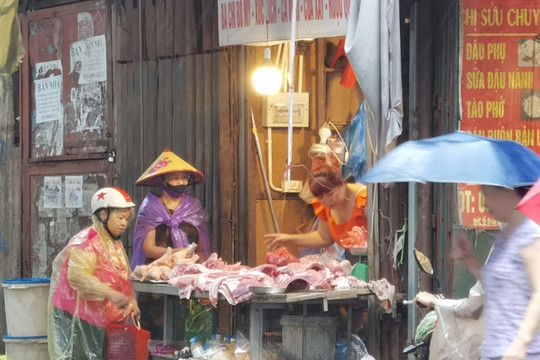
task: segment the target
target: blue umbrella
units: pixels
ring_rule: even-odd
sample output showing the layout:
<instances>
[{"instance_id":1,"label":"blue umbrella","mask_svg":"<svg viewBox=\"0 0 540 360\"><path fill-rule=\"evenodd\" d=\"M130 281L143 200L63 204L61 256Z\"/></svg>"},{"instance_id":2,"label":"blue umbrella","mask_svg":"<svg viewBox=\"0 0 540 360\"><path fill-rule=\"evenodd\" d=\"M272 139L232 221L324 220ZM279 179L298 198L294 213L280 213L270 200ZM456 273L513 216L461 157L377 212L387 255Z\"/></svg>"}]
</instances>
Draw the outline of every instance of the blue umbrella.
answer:
<instances>
[{"instance_id":1,"label":"blue umbrella","mask_svg":"<svg viewBox=\"0 0 540 360\"><path fill-rule=\"evenodd\" d=\"M398 146L382 158L363 176L357 182L364 183L417 182L471 183L483 185L492 185L510 188L533 185L540 176L540 157L530 149L516 142L473 135L459 131L449 134L420 140L408 141Z\"/></svg>"}]
</instances>

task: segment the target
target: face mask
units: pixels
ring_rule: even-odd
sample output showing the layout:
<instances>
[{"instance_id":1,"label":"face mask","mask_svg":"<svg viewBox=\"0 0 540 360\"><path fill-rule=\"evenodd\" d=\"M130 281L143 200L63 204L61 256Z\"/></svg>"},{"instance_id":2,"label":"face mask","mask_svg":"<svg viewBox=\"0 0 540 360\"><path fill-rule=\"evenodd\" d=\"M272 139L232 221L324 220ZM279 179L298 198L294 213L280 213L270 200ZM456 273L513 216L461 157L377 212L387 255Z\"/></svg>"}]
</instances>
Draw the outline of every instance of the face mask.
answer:
<instances>
[{"instance_id":1,"label":"face mask","mask_svg":"<svg viewBox=\"0 0 540 360\"><path fill-rule=\"evenodd\" d=\"M174 198L177 198L181 196L185 191L187 187L187 185L183 185L173 186L167 183L161 186L161 188L170 196Z\"/></svg>"}]
</instances>

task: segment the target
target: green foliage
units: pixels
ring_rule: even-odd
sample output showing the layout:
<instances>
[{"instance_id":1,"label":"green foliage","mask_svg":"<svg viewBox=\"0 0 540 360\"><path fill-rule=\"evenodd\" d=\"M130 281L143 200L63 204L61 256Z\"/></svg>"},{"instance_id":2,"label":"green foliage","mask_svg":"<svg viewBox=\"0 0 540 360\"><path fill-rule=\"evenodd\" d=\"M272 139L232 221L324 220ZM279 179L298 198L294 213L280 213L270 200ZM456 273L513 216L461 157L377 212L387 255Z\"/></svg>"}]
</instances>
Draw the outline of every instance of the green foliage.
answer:
<instances>
[{"instance_id":1,"label":"green foliage","mask_svg":"<svg viewBox=\"0 0 540 360\"><path fill-rule=\"evenodd\" d=\"M189 300L189 314L186 319L185 326L185 340L188 341L194 336L198 336L201 343L204 344L206 340L210 339L212 331L212 319L211 306L206 302L200 302L196 300Z\"/></svg>"}]
</instances>

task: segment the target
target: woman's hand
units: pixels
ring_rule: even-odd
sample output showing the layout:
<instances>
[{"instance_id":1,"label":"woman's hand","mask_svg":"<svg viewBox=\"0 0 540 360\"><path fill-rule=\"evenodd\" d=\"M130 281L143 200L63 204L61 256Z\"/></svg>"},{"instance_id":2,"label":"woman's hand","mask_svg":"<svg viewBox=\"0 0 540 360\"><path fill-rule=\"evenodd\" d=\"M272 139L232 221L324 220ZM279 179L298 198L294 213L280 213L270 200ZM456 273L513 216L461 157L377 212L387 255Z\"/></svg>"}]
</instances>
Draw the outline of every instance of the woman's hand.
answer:
<instances>
[{"instance_id":1,"label":"woman's hand","mask_svg":"<svg viewBox=\"0 0 540 360\"><path fill-rule=\"evenodd\" d=\"M430 308L434 308L435 304L438 299L436 296L428 292L422 291L417 294L413 302L419 306L421 305Z\"/></svg>"},{"instance_id":2,"label":"woman's hand","mask_svg":"<svg viewBox=\"0 0 540 360\"><path fill-rule=\"evenodd\" d=\"M473 247L471 243L467 238L465 232L458 237L456 242L451 252L451 257L455 260L460 260L463 264L473 275L477 280L481 280L481 272L483 265L477 257Z\"/></svg>"},{"instance_id":3,"label":"woman's hand","mask_svg":"<svg viewBox=\"0 0 540 360\"><path fill-rule=\"evenodd\" d=\"M264 235L264 242L266 246L271 250L269 251L273 251L281 247L285 246L289 238L290 238L288 234L272 233L273 234L268 234Z\"/></svg>"},{"instance_id":4,"label":"woman's hand","mask_svg":"<svg viewBox=\"0 0 540 360\"><path fill-rule=\"evenodd\" d=\"M107 293L107 297L116 307L120 309L124 309L130 305L130 298L125 295L122 293L115 290L111 288Z\"/></svg>"},{"instance_id":5,"label":"woman's hand","mask_svg":"<svg viewBox=\"0 0 540 360\"><path fill-rule=\"evenodd\" d=\"M528 346L521 339L517 338L511 343L511 344L505 354L501 360L522 360L526 359L527 354L526 354Z\"/></svg>"},{"instance_id":6,"label":"woman's hand","mask_svg":"<svg viewBox=\"0 0 540 360\"><path fill-rule=\"evenodd\" d=\"M133 298L130 303L130 309L132 313L132 316L134 320L139 321L140 319L141 313L136 300Z\"/></svg>"}]
</instances>

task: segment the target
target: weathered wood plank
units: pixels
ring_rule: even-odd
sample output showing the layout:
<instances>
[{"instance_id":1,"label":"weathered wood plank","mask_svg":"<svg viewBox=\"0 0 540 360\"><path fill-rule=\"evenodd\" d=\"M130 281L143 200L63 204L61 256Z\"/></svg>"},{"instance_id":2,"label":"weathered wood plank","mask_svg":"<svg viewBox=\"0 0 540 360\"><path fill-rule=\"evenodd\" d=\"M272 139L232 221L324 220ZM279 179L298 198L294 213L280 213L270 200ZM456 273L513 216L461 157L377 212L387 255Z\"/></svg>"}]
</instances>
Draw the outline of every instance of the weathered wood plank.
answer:
<instances>
[{"instance_id":1,"label":"weathered wood plank","mask_svg":"<svg viewBox=\"0 0 540 360\"><path fill-rule=\"evenodd\" d=\"M220 138L220 130L219 101L220 95L218 86L211 86L212 90L212 106L211 108L212 112L211 116L212 120L212 124L211 128L212 132L211 136L213 140L212 153L212 174L214 175L214 179L212 182L212 214L211 218L212 224L212 241L213 249L219 249L218 245L221 241L220 210L221 202L220 185L221 181L220 172L220 150L218 145ZM219 79L219 74L220 54L215 52L212 56L212 64L213 70L212 75L212 85L216 78Z\"/></svg>"},{"instance_id":2,"label":"weathered wood plank","mask_svg":"<svg viewBox=\"0 0 540 360\"><path fill-rule=\"evenodd\" d=\"M186 78L186 58L183 57L173 59L173 92L172 96L173 108L173 147L179 154L185 154L186 138L187 140L188 135L185 130L185 116L186 98L185 94Z\"/></svg>"},{"instance_id":3,"label":"weathered wood plank","mask_svg":"<svg viewBox=\"0 0 540 360\"><path fill-rule=\"evenodd\" d=\"M174 3L169 0L158 0L156 3L156 13L157 21L156 19L157 49L157 57L165 57L173 55L174 47Z\"/></svg>"},{"instance_id":4,"label":"weathered wood plank","mask_svg":"<svg viewBox=\"0 0 540 360\"><path fill-rule=\"evenodd\" d=\"M208 139L205 138L205 130L204 109L205 105L204 92L204 55L198 55L193 56L195 57L195 81L194 85L195 91L195 117L191 120L194 122L195 136L195 152L194 163L197 168L204 168L205 149L207 144ZM205 202L204 192L200 192L199 198L204 205Z\"/></svg>"},{"instance_id":5,"label":"weathered wood plank","mask_svg":"<svg viewBox=\"0 0 540 360\"><path fill-rule=\"evenodd\" d=\"M205 215L207 219L211 219L213 205L212 196L213 191L212 182L218 179L214 177L219 175L213 173L212 163L218 160L212 156L213 152L212 150L216 140L212 136L213 132L212 130L214 126L217 126L212 117L212 109L213 103L212 101L213 89L212 85L213 79L212 58L213 54L209 53L202 55L203 59L202 65L203 69L202 73L203 79L201 84L203 95L203 106L202 123L203 121L204 154L202 165L205 175L210 180L205 182L204 190L205 210ZM211 232L213 230L212 223L208 223Z\"/></svg>"},{"instance_id":6,"label":"weathered wood plank","mask_svg":"<svg viewBox=\"0 0 540 360\"><path fill-rule=\"evenodd\" d=\"M195 78L196 61L194 56L187 56L186 59L185 99L185 115L184 120L186 136L186 140L184 150L184 159L193 165L195 165L194 158L195 160L195 143L197 140L194 135L195 131L194 121L196 114L196 107L195 103L196 99L195 93L196 89L195 82L196 76Z\"/></svg>"},{"instance_id":7,"label":"weathered wood plank","mask_svg":"<svg viewBox=\"0 0 540 360\"><path fill-rule=\"evenodd\" d=\"M200 2L201 6L201 14L200 27L202 34L202 52L212 51L213 27L213 22L214 14L216 7L217 1L209 0L203 0Z\"/></svg>"},{"instance_id":8,"label":"weathered wood plank","mask_svg":"<svg viewBox=\"0 0 540 360\"><path fill-rule=\"evenodd\" d=\"M162 59L158 61L158 67L157 82L158 86L157 93L157 116L156 120L158 132L157 147L158 152L165 147L172 149L173 141L173 110L172 101L173 89L172 82L173 78L172 63L172 59Z\"/></svg>"},{"instance_id":9,"label":"weathered wood plank","mask_svg":"<svg viewBox=\"0 0 540 360\"><path fill-rule=\"evenodd\" d=\"M182 56L186 54L186 19L188 16L186 13L186 4L185 0L174 0L174 31L173 35L174 49L174 54L177 55Z\"/></svg>"},{"instance_id":10,"label":"weathered wood plank","mask_svg":"<svg viewBox=\"0 0 540 360\"><path fill-rule=\"evenodd\" d=\"M198 2L200 0L185 0L186 4L185 11L186 15L185 22L185 35L186 41L185 54L194 54L197 52L198 46L199 27L198 27L200 19L200 13L196 13Z\"/></svg>"},{"instance_id":11,"label":"weathered wood plank","mask_svg":"<svg viewBox=\"0 0 540 360\"><path fill-rule=\"evenodd\" d=\"M143 129L144 129L142 142L141 145L143 148L143 168L146 169L153 162L163 149L159 146L157 144L160 139L157 132L157 61L149 61L144 64L143 71L143 87L142 91L144 103Z\"/></svg>"},{"instance_id":12,"label":"weathered wood plank","mask_svg":"<svg viewBox=\"0 0 540 360\"><path fill-rule=\"evenodd\" d=\"M145 11L144 13L145 35L145 48L146 50L144 54L144 59L152 60L156 58L157 50L157 43L156 39L157 33L156 24L158 20L156 16L156 9L153 1L148 0L143 2Z\"/></svg>"}]
</instances>

